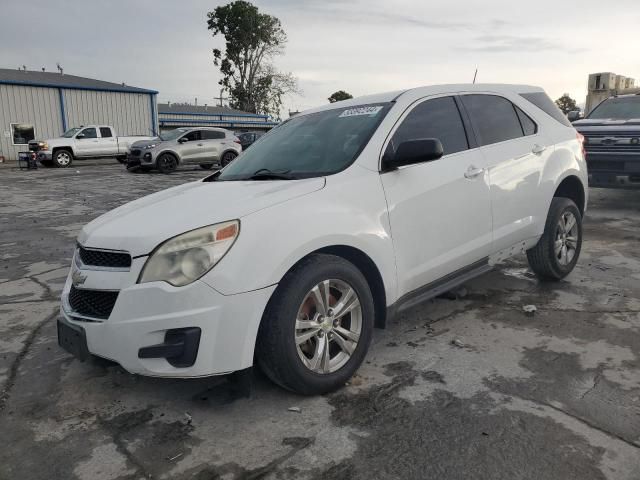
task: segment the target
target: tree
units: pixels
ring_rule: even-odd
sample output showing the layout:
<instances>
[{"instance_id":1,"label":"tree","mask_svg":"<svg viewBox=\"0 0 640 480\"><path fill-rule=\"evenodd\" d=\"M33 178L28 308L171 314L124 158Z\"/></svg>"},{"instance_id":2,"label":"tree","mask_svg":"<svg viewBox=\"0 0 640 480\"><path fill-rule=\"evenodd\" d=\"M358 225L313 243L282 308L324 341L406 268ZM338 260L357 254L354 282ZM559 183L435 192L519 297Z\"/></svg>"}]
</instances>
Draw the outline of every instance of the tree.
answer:
<instances>
[{"instance_id":1,"label":"tree","mask_svg":"<svg viewBox=\"0 0 640 480\"><path fill-rule=\"evenodd\" d=\"M214 64L219 67L223 77L218 83L230 94L230 107L254 113L267 114L278 116L285 94L297 92L297 80L289 73L278 72L273 65L273 58L284 53L284 48L287 38L279 20L273 16L259 12L258 8L246 0L237 0L223 6L216 7L214 11L208 13L207 25L213 36L222 35L225 40L225 52L213 48Z\"/></svg>"},{"instance_id":2,"label":"tree","mask_svg":"<svg viewBox=\"0 0 640 480\"><path fill-rule=\"evenodd\" d=\"M579 110L575 100L570 97L568 93L564 93L560 98L558 98L555 102L558 107L566 116L570 111Z\"/></svg>"},{"instance_id":3,"label":"tree","mask_svg":"<svg viewBox=\"0 0 640 480\"><path fill-rule=\"evenodd\" d=\"M354 97L352 95L343 90L341 90L334 92L327 100L331 103L336 103L334 102L351 99Z\"/></svg>"}]
</instances>

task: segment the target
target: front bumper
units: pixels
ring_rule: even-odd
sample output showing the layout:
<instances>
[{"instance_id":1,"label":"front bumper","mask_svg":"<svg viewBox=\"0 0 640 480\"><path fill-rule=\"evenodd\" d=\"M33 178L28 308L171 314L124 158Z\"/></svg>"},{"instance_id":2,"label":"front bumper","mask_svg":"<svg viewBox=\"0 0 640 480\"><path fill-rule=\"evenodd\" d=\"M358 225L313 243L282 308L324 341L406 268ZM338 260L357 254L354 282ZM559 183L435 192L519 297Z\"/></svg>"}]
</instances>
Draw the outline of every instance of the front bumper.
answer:
<instances>
[{"instance_id":1,"label":"front bumper","mask_svg":"<svg viewBox=\"0 0 640 480\"><path fill-rule=\"evenodd\" d=\"M142 166L153 167L155 159L155 154L151 151L141 150L139 155L134 155L129 152L127 156L127 167L137 167Z\"/></svg>"},{"instance_id":2,"label":"front bumper","mask_svg":"<svg viewBox=\"0 0 640 480\"><path fill-rule=\"evenodd\" d=\"M61 315L64 321L83 328L89 353L118 362L125 370L136 374L165 377L199 377L226 373L247 368L253 364L253 355L258 328L263 312L275 286L240 294L224 296L203 282L197 281L184 287L174 287L163 282L156 282L132 285L119 291L117 299L108 319L101 321L84 319L72 311L68 299L72 281L70 273L62 295ZM184 368L165 358L146 358L141 349L164 344L167 339L167 332L179 329L200 329L200 334L195 363ZM115 272L91 271L92 283L100 282L100 276L111 277Z\"/></svg>"},{"instance_id":3,"label":"front bumper","mask_svg":"<svg viewBox=\"0 0 640 480\"><path fill-rule=\"evenodd\" d=\"M38 151L37 154L37 158L40 162L47 161L51 161L52 159L52 152L50 151Z\"/></svg>"},{"instance_id":4,"label":"front bumper","mask_svg":"<svg viewBox=\"0 0 640 480\"><path fill-rule=\"evenodd\" d=\"M600 152L602 151L595 152L587 150L587 167L589 175L589 186L593 187L608 188L626 188L635 189L640 188L640 154L634 153Z\"/></svg>"}]
</instances>

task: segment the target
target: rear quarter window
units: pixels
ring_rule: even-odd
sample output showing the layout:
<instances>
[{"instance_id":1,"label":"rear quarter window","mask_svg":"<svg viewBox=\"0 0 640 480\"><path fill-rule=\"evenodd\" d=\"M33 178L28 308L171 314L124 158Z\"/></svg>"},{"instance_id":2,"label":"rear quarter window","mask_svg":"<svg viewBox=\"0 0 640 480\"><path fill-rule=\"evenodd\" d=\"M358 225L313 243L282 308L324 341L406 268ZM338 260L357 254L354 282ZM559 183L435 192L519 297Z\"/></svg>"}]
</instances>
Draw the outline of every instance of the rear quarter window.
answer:
<instances>
[{"instance_id":1,"label":"rear quarter window","mask_svg":"<svg viewBox=\"0 0 640 480\"><path fill-rule=\"evenodd\" d=\"M566 117L553 101L548 96L545 92L531 92L529 93L521 93L520 96L542 110L563 125L570 127L573 127Z\"/></svg>"}]
</instances>

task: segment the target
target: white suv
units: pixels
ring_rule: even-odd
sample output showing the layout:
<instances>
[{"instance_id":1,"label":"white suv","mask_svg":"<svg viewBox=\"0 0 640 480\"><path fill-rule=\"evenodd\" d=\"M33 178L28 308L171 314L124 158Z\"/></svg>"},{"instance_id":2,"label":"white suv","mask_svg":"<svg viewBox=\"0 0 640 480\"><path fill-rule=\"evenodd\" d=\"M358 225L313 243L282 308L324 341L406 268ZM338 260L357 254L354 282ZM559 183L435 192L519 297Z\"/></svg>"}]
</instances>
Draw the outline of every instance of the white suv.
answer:
<instances>
[{"instance_id":1,"label":"white suv","mask_svg":"<svg viewBox=\"0 0 640 480\"><path fill-rule=\"evenodd\" d=\"M526 251L532 270L542 279L558 280L572 271L578 259L582 238L582 219L587 203L587 172L580 138L541 89L528 86L494 85L445 85L381 94L328 105L295 116L271 131L229 166L203 180L175 187L126 204L84 226L63 293L58 343L82 359L92 354L119 362L129 372L151 376L192 377L222 374L251 367L256 360L269 377L284 387L307 395L325 392L341 387L364 360L374 327L381 327L397 312L452 288L511 256Z\"/></svg>"}]
</instances>

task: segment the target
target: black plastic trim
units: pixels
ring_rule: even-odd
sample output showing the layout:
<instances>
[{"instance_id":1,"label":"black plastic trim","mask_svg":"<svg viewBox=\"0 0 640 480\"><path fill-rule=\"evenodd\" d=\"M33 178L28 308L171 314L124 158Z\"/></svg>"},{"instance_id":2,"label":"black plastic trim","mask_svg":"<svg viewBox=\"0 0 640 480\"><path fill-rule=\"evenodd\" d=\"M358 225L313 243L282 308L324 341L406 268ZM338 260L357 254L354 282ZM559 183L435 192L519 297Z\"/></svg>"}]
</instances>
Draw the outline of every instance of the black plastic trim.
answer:
<instances>
[{"instance_id":1,"label":"black plastic trim","mask_svg":"<svg viewBox=\"0 0 640 480\"><path fill-rule=\"evenodd\" d=\"M196 360L198 354L201 331L200 327L189 327L185 328L173 329L167 331L165 335L165 342L161 344L140 348L138 354L138 358L164 358L173 366L177 368L185 368L193 366Z\"/></svg>"},{"instance_id":2,"label":"black plastic trim","mask_svg":"<svg viewBox=\"0 0 640 480\"><path fill-rule=\"evenodd\" d=\"M459 285L489 271L493 268L488 262L488 257L486 257L468 266L451 273L441 278L412 291L402 296L393 304L387 307L387 321L396 315L401 312L449 291Z\"/></svg>"}]
</instances>

